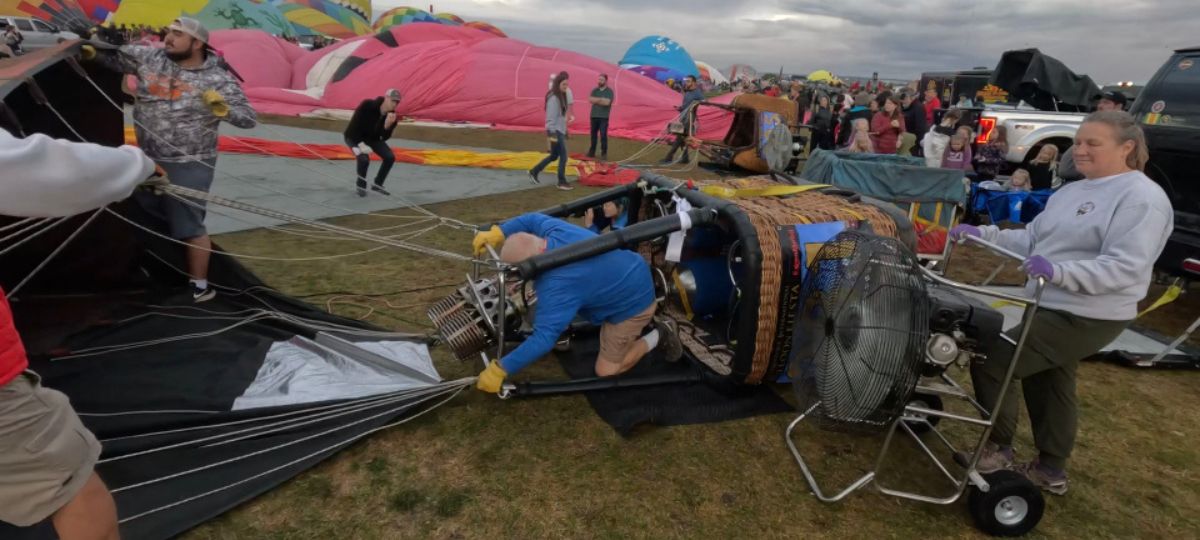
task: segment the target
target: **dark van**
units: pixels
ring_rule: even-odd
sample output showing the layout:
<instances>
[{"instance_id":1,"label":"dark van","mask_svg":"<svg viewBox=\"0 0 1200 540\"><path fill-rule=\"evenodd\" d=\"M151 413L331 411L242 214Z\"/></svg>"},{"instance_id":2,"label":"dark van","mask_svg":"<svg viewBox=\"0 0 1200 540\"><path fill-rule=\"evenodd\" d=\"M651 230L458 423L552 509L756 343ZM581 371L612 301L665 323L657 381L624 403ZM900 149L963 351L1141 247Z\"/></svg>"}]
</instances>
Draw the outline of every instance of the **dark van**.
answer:
<instances>
[{"instance_id":1,"label":"dark van","mask_svg":"<svg viewBox=\"0 0 1200 540\"><path fill-rule=\"evenodd\" d=\"M1156 73L1137 98L1131 112L1146 134L1150 157L1146 170L1147 175L1161 185L1170 198L1175 211L1174 232L1158 262L1160 269L1179 275L1187 275L1189 268L1185 268L1184 261L1188 258L1200 258L1200 47L1178 50Z\"/></svg>"}]
</instances>

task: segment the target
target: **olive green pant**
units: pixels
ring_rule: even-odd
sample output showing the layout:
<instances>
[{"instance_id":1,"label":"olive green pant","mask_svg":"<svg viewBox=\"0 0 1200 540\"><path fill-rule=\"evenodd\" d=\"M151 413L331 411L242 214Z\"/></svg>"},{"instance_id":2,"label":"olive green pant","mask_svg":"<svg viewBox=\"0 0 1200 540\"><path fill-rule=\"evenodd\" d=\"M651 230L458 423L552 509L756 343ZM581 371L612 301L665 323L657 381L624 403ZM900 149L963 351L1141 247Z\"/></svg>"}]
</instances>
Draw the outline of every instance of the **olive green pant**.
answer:
<instances>
[{"instance_id":1,"label":"olive green pant","mask_svg":"<svg viewBox=\"0 0 1200 540\"><path fill-rule=\"evenodd\" d=\"M1042 309L1035 314L1026 344L1016 366L1013 383L1007 390L1005 398L996 415L990 441L1002 446L1011 446L1016 432L1018 416L1016 396L1017 381L1023 391L1040 463L1062 469L1072 452L1077 430L1076 374L1079 361L1098 352L1117 337L1132 321L1110 321L1085 318L1061 311ZM981 405L989 409L995 405L1014 352L1014 346L1001 339L984 360L974 361L971 370L976 396ZM1018 338L1021 326L1006 332L1015 342Z\"/></svg>"}]
</instances>

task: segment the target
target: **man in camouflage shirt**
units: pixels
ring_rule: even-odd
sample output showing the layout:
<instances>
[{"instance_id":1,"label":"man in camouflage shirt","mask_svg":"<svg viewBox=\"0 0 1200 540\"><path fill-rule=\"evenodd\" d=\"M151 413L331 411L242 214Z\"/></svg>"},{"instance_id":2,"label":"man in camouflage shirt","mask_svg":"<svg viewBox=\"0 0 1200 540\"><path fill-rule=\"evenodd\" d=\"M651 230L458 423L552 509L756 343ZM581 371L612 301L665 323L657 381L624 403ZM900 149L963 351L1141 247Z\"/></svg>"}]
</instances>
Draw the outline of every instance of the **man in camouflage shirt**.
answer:
<instances>
[{"instance_id":1,"label":"man in camouflage shirt","mask_svg":"<svg viewBox=\"0 0 1200 540\"><path fill-rule=\"evenodd\" d=\"M180 17L169 26L163 49L129 44L119 49L120 67L123 72L136 75L134 117L138 142L143 151L163 169L171 183L208 193L215 173L219 122L224 121L240 128L252 128L256 123L256 117L237 80L208 45L209 33L197 19ZM146 193L138 196L143 206L166 221L171 236L188 244L187 262L194 302L204 302L216 295L208 286L207 279L211 242L204 226L205 202L191 199L185 201L171 196Z\"/></svg>"}]
</instances>

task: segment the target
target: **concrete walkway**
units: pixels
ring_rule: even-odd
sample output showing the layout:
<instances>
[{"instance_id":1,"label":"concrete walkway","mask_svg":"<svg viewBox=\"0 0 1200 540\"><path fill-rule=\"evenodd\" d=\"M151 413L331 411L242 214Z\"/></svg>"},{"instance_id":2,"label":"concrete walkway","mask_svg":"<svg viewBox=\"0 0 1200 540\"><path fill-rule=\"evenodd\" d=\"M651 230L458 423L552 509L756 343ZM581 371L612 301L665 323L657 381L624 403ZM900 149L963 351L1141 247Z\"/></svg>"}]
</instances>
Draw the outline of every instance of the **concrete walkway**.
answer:
<instances>
[{"instance_id":1,"label":"concrete walkway","mask_svg":"<svg viewBox=\"0 0 1200 540\"><path fill-rule=\"evenodd\" d=\"M387 210L531 188L524 171L454 167L438 167L396 163L385 185L394 196L388 197L373 193L365 198L357 197L354 188L355 170L353 161L327 161L238 154L222 154L218 160L216 177L211 192L215 195L311 219L316 219ZM273 125L261 125L253 129L243 130L222 124L222 135L243 136L302 143L343 144L341 133ZM278 224L276 220L213 206L206 221L210 233L218 234ZM450 146L392 138L390 146L417 148L455 148L487 152L497 150L464 146ZM370 176L378 170L379 163L372 163Z\"/></svg>"}]
</instances>

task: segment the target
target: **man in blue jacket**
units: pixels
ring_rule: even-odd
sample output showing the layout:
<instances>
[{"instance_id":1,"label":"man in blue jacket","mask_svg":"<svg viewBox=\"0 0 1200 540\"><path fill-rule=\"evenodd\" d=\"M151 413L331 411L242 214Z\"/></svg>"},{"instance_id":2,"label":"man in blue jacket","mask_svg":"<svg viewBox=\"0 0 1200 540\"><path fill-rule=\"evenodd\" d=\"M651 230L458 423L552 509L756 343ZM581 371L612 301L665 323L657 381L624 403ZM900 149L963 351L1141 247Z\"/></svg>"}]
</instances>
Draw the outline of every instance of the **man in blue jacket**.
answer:
<instances>
[{"instance_id":1,"label":"man in blue jacket","mask_svg":"<svg viewBox=\"0 0 1200 540\"><path fill-rule=\"evenodd\" d=\"M674 360L681 354L678 339L663 323L653 321L656 305L650 270L640 255L626 250L615 250L543 272L534 281L537 303L533 332L522 344L498 361L493 361L479 376L478 389L493 393L499 392L504 379L547 354L577 315L600 327L600 348L595 367L598 376L614 376L629 370L662 341L667 359ZM518 217L476 235L473 245L476 254L481 253L486 245L503 246L500 255L504 262L513 264L552 249L595 237L595 233L573 224L538 213L530 213ZM655 328L644 334L643 330L653 323Z\"/></svg>"}]
</instances>

